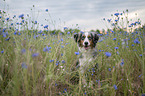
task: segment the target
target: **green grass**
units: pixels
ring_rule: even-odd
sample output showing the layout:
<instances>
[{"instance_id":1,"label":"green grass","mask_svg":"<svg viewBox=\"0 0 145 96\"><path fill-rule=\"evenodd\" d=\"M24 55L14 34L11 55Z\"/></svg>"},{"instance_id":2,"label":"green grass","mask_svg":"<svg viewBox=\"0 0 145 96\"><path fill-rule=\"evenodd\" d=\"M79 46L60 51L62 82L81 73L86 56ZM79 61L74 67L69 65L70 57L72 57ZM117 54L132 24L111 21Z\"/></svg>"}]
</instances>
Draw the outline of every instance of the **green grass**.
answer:
<instances>
[{"instance_id":1,"label":"green grass","mask_svg":"<svg viewBox=\"0 0 145 96\"><path fill-rule=\"evenodd\" d=\"M144 93L145 82L144 79L144 69L145 71L144 62L145 64L144 55L144 50L145 46L143 44L143 38L142 38L144 30L141 30L141 32L127 35L128 41L128 45L122 45L121 39L126 38L125 32L119 33L102 36L103 40L97 44L98 56L95 62L98 63L99 67L95 72L89 71L90 67L86 73L87 77L86 78L88 82L93 81L94 85L91 87L83 87L83 83L82 83L80 78L83 78L79 74L79 69L75 68L77 57L74 52L78 51L77 46L72 37L72 35L58 36L52 35L44 36L40 36L34 39L33 36L27 36L28 30L26 30L20 35L13 35L14 31L9 32L10 40L6 41L4 37L0 36L1 40L0 46L0 50L5 52L0 54L0 86L1 84L0 93L2 95L11 95L15 96L30 95L42 95L42 96L46 95L50 96L51 95L65 95L72 96L77 95L77 96L86 94L91 95L107 95L111 96L116 95L120 96L124 95L125 96L132 95L136 96ZM43 50L46 46L51 47L50 52L44 52ZM138 45L133 42L135 37L138 37L140 42ZM110 52L111 56L109 57L105 56L105 52ZM39 55L35 57L31 55L35 53L39 53ZM117 90L114 89L113 85L117 85ZM123 66L120 65L121 62L124 62ZM114 47L118 47L117 51ZM24 53L21 49L25 49ZM50 60L55 60L52 62L48 61ZM65 62L61 63L63 59ZM58 65L55 63L59 61ZM43 37L47 37L44 40ZM117 40L113 40L114 37ZM60 55L63 53L63 56ZM108 69L111 68L111 71ZM142 54L142 56L138 55ZM134 46L131 45L134 44Z\"/></svg>"},{"instance_id":2,"label":"green grass","mask_svg":"<svg viewBox=\"0 0 145 96\"><path fill-rule=\"evenodd\" d=\"M10 25L3 22L1 18L0 24L2 25L0 39L0 87L0 95L5 96L54 96L58 95L67 96L84 96L82 95L92 96L138 96L145 93L145 47L144 38L145 34L145 30L142 28L133 33L128 33L124 31L117 31L101 36L98 43L96 48L98 52L97 58L93 65L98 64L98 68L93 70L91 64L85 73L82 77L78 68L76 68L76 64L78 56L74 53L78 51L77 45L73 39L73 34L67 34L59 35L54 34L44 31L41 33L37 33L40 31L34 30L28 30L27 28L23 27L20 33L19 30L15 36L15 28L10 29L12 30L7 29L2 32L3 28L6 26ZM92 81L94 86L88 86L84 87L81 79L85 77L88 83ZM112 56L108 57L106 56L105 52L110 52ZM122 40L125 40L126 44L122 44ZM47 32L44 36L41 35ZM7 40L8 36L11 39ZM115 49L116 46L119 49ZM6 36L3 34L7 34ZM113 39L116 38L116 40Z\"/></svg>"}]
</instances>

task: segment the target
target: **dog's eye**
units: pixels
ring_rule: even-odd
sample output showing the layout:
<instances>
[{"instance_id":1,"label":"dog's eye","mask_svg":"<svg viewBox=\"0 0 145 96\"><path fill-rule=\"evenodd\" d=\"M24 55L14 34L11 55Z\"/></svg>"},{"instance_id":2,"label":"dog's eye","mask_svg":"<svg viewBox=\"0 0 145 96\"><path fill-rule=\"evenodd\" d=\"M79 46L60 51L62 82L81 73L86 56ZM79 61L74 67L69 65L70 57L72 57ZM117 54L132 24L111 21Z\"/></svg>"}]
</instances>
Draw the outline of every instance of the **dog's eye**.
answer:
<instances>
[{"instance_id":1,"label":"dog's eye","mask_svg":"<svg viewBox=\"0 0 145 96\"><path fill-rule=\"evenodd\" d=\"M82 37L82 40L86 39L84 38L86 37Z\"/></svg>"},{"instance_id":2,"label":"dog's eye","mask_svg":"<svg viewBox=\"0 0 145 96\"><path fill-rule=\"evenodd\" d=\"M84 40L85 39L85 35L84 37L83 35L81 39Z\"/></svg>"},{"instance_id":3,"label":"dog's eye","mask_svg":"<svg viewBox=\"0 0 145 96\"><path fill-rule=\"evenodd\" d=\"M89 37L87 38L90 40L93 38Z\"/></svg>"}]
</instances>

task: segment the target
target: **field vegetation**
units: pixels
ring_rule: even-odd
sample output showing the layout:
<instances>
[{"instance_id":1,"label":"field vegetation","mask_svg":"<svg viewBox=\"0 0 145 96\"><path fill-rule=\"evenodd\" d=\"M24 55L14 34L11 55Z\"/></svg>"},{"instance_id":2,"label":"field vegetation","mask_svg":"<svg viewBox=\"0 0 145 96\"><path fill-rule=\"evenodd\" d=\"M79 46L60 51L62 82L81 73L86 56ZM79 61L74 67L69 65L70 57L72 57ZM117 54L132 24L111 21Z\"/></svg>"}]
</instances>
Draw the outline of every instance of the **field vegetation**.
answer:
<instances>
[{"instance_id":1,"label":"field vegetation","mask_svg":"<svg viewBox=\"0 0 145 96\"><path fill-rule=\"evenodd\" d=\"M78 50L77 46L73 39L74 34L82 31L78 29L70 29L65 27L63 32L60 30L49 30L49 25L43 25L43 30L38 30L39 22L35 21L28 20L29 17L22 14L18 16L14 15L15 16L11 17L5 11L1 10L0 13L0 87L0 95L3 96L55 96L59 95L64 96L124 96L139 96L145 93L145 27L138 27L133 32L133 28L140 26L141 22L140 19L130 22L127 18L128 14L128 10L122 12L118 12L112 15L112 19L102 19L105 21L112 25L113 30L109 30L105 33L98 33L100 38L96 48L98 53L97 58L94 64L98 64L98 68L89 67L86 72L85 77L88 83L93 81L93 85L84 87L81 78L83 77L80 74L79 68L76 68L77 57L81 54ZM125 30L130 27L130 31Z\"/></svg>"}]
</instances>

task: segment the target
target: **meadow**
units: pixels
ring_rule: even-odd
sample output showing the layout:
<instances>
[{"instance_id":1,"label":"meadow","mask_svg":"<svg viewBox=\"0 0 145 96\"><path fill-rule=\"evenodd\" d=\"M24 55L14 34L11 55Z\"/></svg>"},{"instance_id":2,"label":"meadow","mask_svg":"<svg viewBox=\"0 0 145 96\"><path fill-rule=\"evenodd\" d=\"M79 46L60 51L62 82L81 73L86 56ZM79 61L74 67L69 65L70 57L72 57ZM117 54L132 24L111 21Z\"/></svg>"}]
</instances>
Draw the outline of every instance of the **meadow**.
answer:
<instances>
[{"instance_id":1,"label":"meadow","mask_svg":"<svg viewBox=\"0 0 145 96\"><path fill-rule=\"evenodd\" d=\"M112 15L117 18L112 26L118 27L119 30L111 30L106 33L98 33L100 38L96 48L98 53L97 60L96 58L95 63L98 63L98 67L96 69L91 66L87 70L85 78L86 78L87 82L93 82L93 85L84 87L84 86L81 80L82 76L79 70L76 66L77 59L80 54L78 50L77 45L73 39L73 34L80 32L76 29L68 29L65 27L63 32L57 30L49 31L49 25L45 25L43 31L37 29L38 23L37 21L33 21L32 24L29 24L29 20L26 20L26 17L22 14L18 16L8 17L7 13L1 10L0 13L0 95L3 96L58 96L56 95L65 96L140 96L145 93L145 41L144 43L145 35L145 28L143 27L137 28L135 31L131 32L124 31L123 28L119 28L118 25L120 21L118 17L125 13L116 13ZM141 22L137 21L128 27L132 28ZM19 22L14 22L15 17ZM108 22L112 21L108 18ZM32 26L30 30L30 26Z\"/></svg>"}]
</instances>

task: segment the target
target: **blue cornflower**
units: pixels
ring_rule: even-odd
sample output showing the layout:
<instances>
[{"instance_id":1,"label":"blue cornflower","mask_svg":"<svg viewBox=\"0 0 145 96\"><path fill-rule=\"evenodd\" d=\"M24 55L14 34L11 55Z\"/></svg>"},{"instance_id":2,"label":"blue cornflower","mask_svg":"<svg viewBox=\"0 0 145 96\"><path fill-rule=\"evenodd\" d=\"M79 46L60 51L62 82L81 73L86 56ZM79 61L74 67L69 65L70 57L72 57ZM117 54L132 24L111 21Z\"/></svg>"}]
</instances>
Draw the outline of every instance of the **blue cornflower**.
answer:
<instances>
[{"instance_id":1,"label":"blue cornflower","mask_svg":"<svg viewBox=\"0 0 145 96\"><path fill-rule=\"evenodd\" d=\"M79 52L75 52L76 55L79 55Z\"/></svg>"},{"instance_id":2,"label":"blue cornflower","mask_svg":"<svg viewBox=\"0 0 145 96\"><path fill-rule=\"evenodd\" d=\"M3 17L1 16L0 16L1 19Z\"/></svg>"},{"instance_id":3,"label":"blue cornflower","mask_svg":"<svg viewBox=\"0 0 145 96\"><path fill-rule=\"evenodd\" d=\"M57 83L55 83L55 86L57 86Z\"/></svg>"},{"instance_id":4,"label":"blue cornflower","mask_svg":"<svg viewBox=\"0 0 145 96\"><path fill-rule=\"evenodd\" d=\"M115 26L115 23L110 24L113 26Z\"/></svg>"},{"instance_id":5,"label":"blue cornflower","mask_svg":"<svg viewBox=\"0 0 145 96\"><path fill-rule=\"evenodd\" d=\"M98 82L98 80L95 81Z\"/></svg>"},{"instance_id":6,"label":"blue cornflower","mask_svg":"<svg viewBox=\"0 0 145 96\"><path fill-rule=\"evenodd\" d=\"M22 48L21 53L25 53L26 51L26 49L23 49Z\"/></svg>"},{"instance_id":7,"label":"blue cornflower","mask_svg":"<svg viewBox=\"0 0 145 96\"><path fill-rule=\"evenodd\" d=\"M3 35L3 37L6 37L7 36L4 32Z\"/></svg>"},{"instance_id":8,"label":"blue cornflower","mask_svg":"<svg viewBox=\"0 0 145 96\"><path fill-rule=\"evenodd\" d=\"M68 27L64 27L64 30L68 29Z\"/></svg>"},{"instance_id":9,"label":"blue cornflower","mask_svg":"<svg viewBox=\"0 0 145 96\"><path fill-rule=\"evenodd\" d=\"M41 30L37 33L41 34L42 32L42 30Z\"/></svg>"},{"instance_id":10,"label":"blue cornflower","mask_svg":"<svg viewBox=\"0 0 145 96\"><path fill-rule=\"evenodd\" d=\"M111 71L111 68L107 69L110 71Z\"/></svg>"},{"instance_id":11,"label":"blue cornflower","mask_svg":"<svg viewBox=\"0 0 145 96\"><path fill-rule=\"evenodd\" d=\"M24 23L24 20L22 20L22 23Z\"/></svg>"},{"instance_id":12,"label":"blue cornflower","mask_svg":"<svg viewBox=\"0 0 145 96\"><path fill-rule=\"evenodd\" d=\"M92 68L92 72L95 72L95 70L96 69ZM97 67L98 67L98 66L97 65Z\"/></svg>"},{"instance_id":13,"label":"blue cornflower","mask_svg":"<svg viewBox=\"0 0 145 96\"><path fill-rule=\"evenodd\" d=\"M4 40L8 41L10 40L10 37L9 36L8 38Z\"/></svg>"},{"instance_id":14,"label":"blue cornflower","mask_svg":"<svg viewBox=\"0 0 145 96\"><path fill-rule=\"evenodd\" d=\"M108 57L112 56L111 55L111 53L109 52L105 52L105 55Z\"/></svg>"},{"instance_id":15,"label":"blue cornflower","mask_svg":"<svg viewBox=\"0 0 145 96\"><path fill-rule=\"evenodd\" d=\"M47 47L43 48L44 53L45 52L48 51L49 52L51 48L52 47L45 46Z\"/></svg>"},{"instance_id":16,"label":"blue cornflower","mask_svg":"<svg viewBox=\"0 0 145 96\"><path fill-rule=\"evenodd\" d=\"M70 44L68 43L64 44L66 45Z\"/></svg>"},{"instance_id":17,"label":"blue cornflower","mask_svg":"<svg viewBox=\"0 0 145 96\"><path fill-rule=\"evenodd\" d=\"M141 77L143 75L141 74L138 76Z\"/></svg>"},{"instance_id":18,"label":"blue cornflower","mask_svg":"<svg viewBox=\"0 0 145 96\"><path fill-rule=\"evenodd\" d=\"M131 23L132 26L136 24L135 23Z\"/></svg>"},{"instance_id":19,"label":"blue cornflower","mask_svg":"<svg viewBox=\"0 0 145 96\"><path fill-rule=\"evenodd\" d=\"M15 15L12 17L15 18L17 16Z\"/></svg>"},{"instance_id":20,"label":"blue cornflower","mask_svg":"<svg viewBox=\"0 0 145 96\"><path fill-rule=\"evenodd\" d=\"M117 47L113 47L117 50L119 48Z\"/></svg>"},{"instance_id":21,"label":"blue cornflower","mask_svg":"<svg viewBox=\"0 0 145 96\"><path fill-rule=\"evenodd\" d=\"M27 66L25 62L24 61L21 65L22 68L27 69Z\"/></svg>"},{"instance_id":22,"label":"blue cornflower","mask_svg":"<svg viewBox=\"0 0 145 96\"><path fill-rule=\"evenodd\" d=\"M32 57L36 57L40 54L39 53L36 53L32 54Z\"/></svg>"},{"instance_id":23,"label":"blue cornflower","mask_svg":"<svg viewBox=\"0 0 145 96\"><path fill-rule=\"evenodd\" d=\"M23 18L24 16L24 14L22 14L18 16L20 17L18 18Z\"/></svg>"},{"instance_id":24,"label":"blue cornflower","mask_svg":"<svg viewBox=\"0 0 145 96\"><path fill-rule=\"evenodd\" d=\"M42 34L42 36L45 36L47 34Z\"/></svg>"},{"instance_id":25,"label":"blue cornflower","mask_svg":"<svg viewBox=\"0 0 145 96\"><path fill-rule=\"evenodd\" d=\"M119 54L119 52L117 51L118 56Z\"/></svg>"},{"instance_id":26,"label":"blue cornflower","mask_svg":"<svg viewBox=\"0 0 145 96\"><path fill-rule=\"evenodd\" d=\"M19 22L15 23L18 25L19 25Z\"/></svg>"},{"instance_id":27,"label":"blue cornflower","mask_svg":"<svg viewBox=\"0 0 145 96\"><path fill-rule=\"evenodd\" d=\"M108 19L106 20L110 23L112 19Z\"/></svg>"},{"instance_id":28,"label":"blue cornflower","mask_svg":"<svg viewBox=\"0 0 145 96\"><path fill-rule=\"evenodd\" d=\"M83 34L85 32L81 31L79 32Z\"/></svg>"},{"instance_id":29,"label":"blue cornflower","mask_svg":"<svg viewBox=\"0 0 145 96\"><path fill-rule=\"evenodd\" d=\"M48 9L44 10L47 12L48 12Z\"/></svg>"},{"instance_id":30,"label":"blue cornflower","mask_svg":"<svg viewBox=\"0 0 145 96\"><path fill-rule=\"evenodd\" d=\"M120 64L122 67L124 64L123 60Z\"/></svg>"},{"instance_id":31,"label":"blue cornflower","mask_svg":"<svg viewBox=\"0 0 145 96\"><path fill-rule=\"evenodd\" d=\"M137 49L132 50L135 51L137 51Z\"/></svg>"},{"instance_id":32,"label":"blue cornflower","mask_svg":"<svg viewBox=\"0 0 145 96\"><path fill-rule=\"evenodd\" d=\"M114 89L117 90L117 86L115 85L113 85Z\"/></svg>"},{"instance_id":33,"label":"blue cornflower","mask_svg":"<svg viewBox=\"0 0 145 96\"><path fill-rule=\"evenodd\" d=\"M61 41L63 41L63 38L61 38Z\"/></svg>"},{"instance_id":34,"label":"blue cornflower","mask_svg":"<svg viewBox=\"0 0 145 96\"><path fill-rule=\"evenodd\" d=\"M104 41L102 40L102 39L98 41L100 42Z\"/></svg>"},{"instance_id":35,"label":"blue cornflower","mask_svg":"<svg viewBox=\"0 0 145 96\"><path fill-rule=\"evenodd\" d=\"M63 53L61 53L61 56L63 56Z\"/></svg>"},{"instance_id":36,"label":"blue cornflower","mask_svg":"<svg viewBox=\"0 0 145 96\"><path fill-rule=\"evenodd\" d=\"M45 25L44 28L48 28L48 25Z\"/></svg>"},{"instance_id":37,"label":"blue cornflower","mask_svg":"<svg viewBox=\"0 0 145 96\"><path fill-rule=\"evenodd\" d=\"M117 20L116 18L115 22L119 21Z\"/></svg>"},{"instance_id":38,"label":"blue cornflower","mask_svg":"<svg viewBox=\"0 0 145 96\"><path fill-rule=\"evenodd\" d=\"M67 90L68 89L64 88L64 91L67 92Z\"/></svg>"},{"instance_id":39,"label":"blue cornflower","mask_svg":"<svg viewBox=\"0 0 145 96\"><path fill-rule=\"evenodd\" d=\"M4 51L1 51L1 53L4 53Z\"/></svg>"},{"instance_id":40,"label":"blue cornflower","mask_svg":"<svg viewBox=\"0 0 145 96\"><path fill-rule=\"evenodd\" d=\"M113 38L114 42L116 39L117 38Z\"/></svg>"},{"instance_id":41,"label":"blue cornflower","mask_svg":"<svg viewBox=\"0 0 145 96\"><path fill-rule=\"evenodd\" d=\"M56 65L60 64L59 63L59 61L56 61Z\"/></svg>"},{"instance_id":42,"label":"blue cornflower","mask_svg":"<svg viewBox=\"0 0 145 96\"><path fill-rule=\"evenodd\" d=\"M49 60L49 62L54 62L54 60Z\"/></svg>"},{"instance_id":43,"label":"blue cornflower","mask_svg":"<svg viewBox=\"0 0 145 96\"><path fill-rule=\"evenodd\" d=\"M142 54L138 55L142 57Z\"/></svg>"},{"instance_id":44,"label":"blue cornflower","mask_svg":"<svg viewBox=\"0 0 145 96\"><path fill-rule=\"evenodd\" d=\"M6 28L4 28L2 32L5 32L6 30Z\"/></svg>"},{"instance_id":45,"label":"blue cornflower","mask_svg":"<svg viewBox=\"0 0 145 96\"><path fill-rule=\"evenodd\" d=\"M134 44L130 45L133 46L134 46Z\"/></svg>"},{"instance_id":46,"label":"blue cornflower","mask_svg":"<svg viewBox=\"0 0 145 96\"><path fill-rule=\"evenodd\" d=\"M2 33L3 37L6 37L8 35L4 32Z\"/></svg>"},{"instance_id":47,"label":"blue cornflower","mask_svg":"<svg viewBox=\"0 0 145 96\"><path fill-rule=\"evenodd\" d=\"M15 35L18 33L15 31L14 34Z\"/></svg>"},{"instance_id":48,"label":"blue cornflower","mask_svg":"<svg viewBox=\"0 0 145 96\"><path fill-rule=\"evenodd\" d=\"M116 16L117 16L120 14L118 13L113 14Z\"/></svg>"},{"instance_id":49,"label":"blue cornflower","mask_svg":"<svg viewBox=\"0 0 145 96\"><path fill-rule=\"evenodd\" d=\"M139 25L141 22L138 22Z\"/></svg>"},{"instance_id":50,"label":"blue cornflower","mask_svg":"<svg viewBox=\"0 0 145 96\"><path fill-rule=\"evenodd\" d=\"M18 34L19 35L21 35L20 31Z\"/></svg>"},{"instance_id":51,"label":"blue cornflower","mask_svg":"<svg viewBox=\"0 0 145 96\"><path fill-rule=\"evenodd\" d=\"M7 22L9 19L10 18L6 18Z\"/></svg>"},{"instance_id":52,"label":"blue cornflower","mask_svg":"<svg viewBox=\"0 0 145 96\"><path fill-rule=\"evenodd\" d=\"M35 21L34 24L37 24L37 21Z\"/></svg>"},{"instance_id":53,"label":"blue cornflower","mask_svg":"<svg viewBox=\"0 0 145 96\"><path fill-rule=\"evenodd\" d=\"M63 44L62 46L61 44L61 48L64 48Z\"/></svg>"},{"instance_id":54,"label":"blue cornflower","mask_svg":"<svg viewBox=\"0 0 145 96\"><path fill-rule=\"evenodd\" d=\"M65 63L65 60L62 60L62 63Z\"/></svg>"},{"instance_id":55,"label":"blue cornflower","mask_svg":"<svg viewBox=\"0 0 145 96\"><path fill-rule=\"evenodd\" d=\"M134 41L134 43L139 44L141 43L139 41L137 37Z\"/></svg>"},{"instance_id":56,"label":"blue cornflower","mask_svg":"<svg viewBox=\"0 0 145 96\"><path fill-rule=\"evenodd\" d=\"M67 32L67 34L70 34L70 32Z\"/></svg>"}]
</instances>

